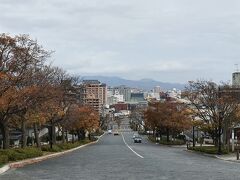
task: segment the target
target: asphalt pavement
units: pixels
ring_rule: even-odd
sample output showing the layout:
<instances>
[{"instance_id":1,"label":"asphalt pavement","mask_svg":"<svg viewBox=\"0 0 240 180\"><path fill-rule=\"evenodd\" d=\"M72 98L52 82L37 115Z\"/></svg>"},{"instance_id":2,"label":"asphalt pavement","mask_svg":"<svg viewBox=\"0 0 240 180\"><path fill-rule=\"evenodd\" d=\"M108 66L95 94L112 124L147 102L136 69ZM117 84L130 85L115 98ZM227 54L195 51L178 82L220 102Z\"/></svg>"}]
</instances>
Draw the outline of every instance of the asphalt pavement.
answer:
<instances>
[{"instance_id":1,"label":"asphalt pavement","mask_svg":"<svg viewBox=\"0 0 240 180\"><path fill-rule=\"evenodd\" d=\"M133 179L140 180L192 180L192 179L197 180L221 180L240 180L240 164L221 160L185 151L184 148L178 147L172 147L156 145L147 141L146 137L143 137L143 142L138 144L134 143L132 138L133 132L126 129L119 136L109 135L104 135L97 144L93 144L63 156L51 159L35 164L30 165L17 169L12 169L4 174L0 175L0 180L45 180L49 179L58 180L73 180L77 179L82 180L129 180Z\"/></svg>"}]
</instances>

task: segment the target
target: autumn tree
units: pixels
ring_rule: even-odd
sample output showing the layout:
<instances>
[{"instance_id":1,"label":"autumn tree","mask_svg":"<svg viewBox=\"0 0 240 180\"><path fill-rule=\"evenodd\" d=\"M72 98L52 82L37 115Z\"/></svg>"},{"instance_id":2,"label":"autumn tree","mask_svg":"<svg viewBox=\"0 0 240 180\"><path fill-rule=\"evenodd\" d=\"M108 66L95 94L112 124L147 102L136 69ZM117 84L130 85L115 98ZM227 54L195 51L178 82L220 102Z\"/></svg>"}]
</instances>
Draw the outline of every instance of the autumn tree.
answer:
<instances>
[{"instance_id":1,"label":"autumn tree","mask_svg":"<svg viewBox=\"0 0 240 180\"><path fill-rule=\"evenodd\" d=\"M191 126L191 120L187 110L187 107L185 105L174 102L155 102L150 104L147 110L145 111L144 115L145 121L145 125L150 129L154 130L155 134L157 133L161 136L160 137L165 133L167 137L167 141L169 141L169 136L171 135L175 136L180 133L190 128Z\"/></svg>"},{"instance_id":2,"label":"autumn tree","mask_svg":"<svg viewBox=\"0 0 240 180\"><path fill-rule=\"evenodd\" d=\"M23 106L24 102L22 98L23 94L27 92L30 88L25 86L25 82L31 77L31 72L35 71L41 68L44 62L50 53L42 49L42 47L38 45L37 41L32 40L26 35L11 37L5 34L0 34L0 63L1 67L0 86L0 100L1 104L0 115L0 125L1 131L3 135L3 147L8 149L9 145L9 122L13 115L15 116L16 114L21 113L27 109Z\"/></svg>"},{"instance_id":3,"label":"autumn tree","mask_svg":"<svg viewBox=\"0 0 240 180\"><path fill-rule=\"evenodd\" d=\"M217 84L211 81L197 80L199 81L191 81L186 89L187 93L186 94L187 98L191 103L192 108L194 112L194 116L200 118L203 122L203 129L212 136L216 146L219 148L219 153L221 153L221 136L223 131L227 137L226 133L233 124L234 122L233 118L236 114L238 107L238 103L231 90L230 86L226 84L217 85Z\"/></svg>"},{"instance_id":4,"label":"autumn tree","mask_svg":"<svg viewBox=\"0 0 240 180\"><path fill-rule=\"evenodd\" d=\"M131 128L133 128L133 130L137 130L139 125L143 125L143 122L142 124L144 117L144 110L146 109L141 108L137 108L133 110L132 109L130 116Z\"/></svg>"},{"instance_id":5,"label":"autumn tree","mask_svg":"<svg viewBox=\"0 0 240 180\"><path fill-rule=\"evenodd\" d=\"M89 133L89 139L90 137L90 133L91 133L97 130L99 127L100 116L99 116L98 112L97 112L93 110L89 107L85 106L72 105L69 111L68 112L68 117L69 121L66 122L65 127L67 129L70 131L75 132L77 135L79 140L85 138L86 131L87 132Z\"/></svg>"}]
</instances>

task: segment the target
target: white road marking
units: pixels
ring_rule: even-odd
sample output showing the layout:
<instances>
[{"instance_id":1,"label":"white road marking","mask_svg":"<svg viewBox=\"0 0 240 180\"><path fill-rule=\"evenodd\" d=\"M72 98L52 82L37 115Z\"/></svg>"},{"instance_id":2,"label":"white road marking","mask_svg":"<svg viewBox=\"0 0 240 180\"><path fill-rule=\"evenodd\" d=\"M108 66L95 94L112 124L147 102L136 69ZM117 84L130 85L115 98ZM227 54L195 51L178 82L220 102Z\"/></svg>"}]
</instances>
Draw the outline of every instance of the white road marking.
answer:
<instances>
[{"instance_id":1,"label":"white road marking","mask_svg":"<svg viewBox=\"0 0 240 180\"><path fill-rule=\"evenodd\" d=\"M122 133L121 133L123 140L126 146L136 155L141 158L145 158L139 154L132 149L126 142L124 137Z\"/></svg>"}]
</instances>

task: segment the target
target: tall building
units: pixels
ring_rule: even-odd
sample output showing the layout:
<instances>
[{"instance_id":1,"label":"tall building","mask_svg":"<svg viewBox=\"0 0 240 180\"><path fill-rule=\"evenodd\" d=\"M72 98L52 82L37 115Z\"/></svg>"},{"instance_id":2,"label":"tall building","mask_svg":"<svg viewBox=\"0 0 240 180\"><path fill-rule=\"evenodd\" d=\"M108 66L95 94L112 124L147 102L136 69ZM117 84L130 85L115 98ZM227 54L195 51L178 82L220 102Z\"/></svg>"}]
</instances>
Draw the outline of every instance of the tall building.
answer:
<instances>
[{"instance_id":1,"label":"tall building","mask_svg":"<svg viewBox=\"0 0 240 180\"><path fill-rule=\"evenodd\" d=\"M158 93L158 95L161 91L161 90L160 86L155 86L153 90L153 93Z\"/></svg>"},{"instance_id":2,"label":"tall building","mask_svg":"<svg viewBox=\"0 0 240 180\"><path fill-rule=\"evenodd\" d=\"M92 108L100 113L103 109L104 105L106 104L107 96L107 88L106 84L103 84L97 80L84 80L80 86L80 102L84 105L86 105L92 107Z\"/></svg>"},{"instance_id":3,"label":"tall building","mask_svg":"<svg viewBox=\"0 0 240 180\"><path fill-rule=\"evenodd\" d=\"M232 75L232 86L236 87L240 87L240 72L234 72Z\"/></svg>"},{"instance_id":4,"label":"tall building","mask_svg":"<svg viewBox=\"0 0 240 180\"><path fill-rule=\"evenodd\" d=\"M131 97L131 89L130 88L123 85L122 85L120 86L119 86L112 88L114 94L124 95L123 96L123 100L126 102L130 101Z\"/></svg>"}]
</instances>

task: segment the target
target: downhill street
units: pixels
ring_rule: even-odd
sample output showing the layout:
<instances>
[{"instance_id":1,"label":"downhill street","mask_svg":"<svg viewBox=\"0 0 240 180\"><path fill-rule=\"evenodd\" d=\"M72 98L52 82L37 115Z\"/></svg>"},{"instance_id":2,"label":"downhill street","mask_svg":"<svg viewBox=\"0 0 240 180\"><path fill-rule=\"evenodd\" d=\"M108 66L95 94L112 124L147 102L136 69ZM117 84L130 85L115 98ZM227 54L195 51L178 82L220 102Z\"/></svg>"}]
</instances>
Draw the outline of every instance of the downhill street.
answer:
<instances>
[{"instance_id":1,"label":"downhill street","mask_svg":"<svg viewBox=\"0 0 240 180\"><path fill-rule=\"evenodd\" d=\"M139 144L134 144L132 138L133 132L129 131L129 132L126 131L118 136L108 135L104 135L97 144L94 144L57 158L50 159L39 163L30 165L17 169L12 169L0 176L0 180L11 180L15 179L20 180L54 179L59 180L70 179L93 180L98 179L103 180L114 179L112 180L123 179L144 179L149 180L151 179L188 180L192 179L197 180L218 179L228 180L233 179L235 180L240 179L240 164L236 163L228 162L213 158L185 151L184 148L161 146L150 143L143 136L143 143Z\"/></svg>"}]
</instances>

